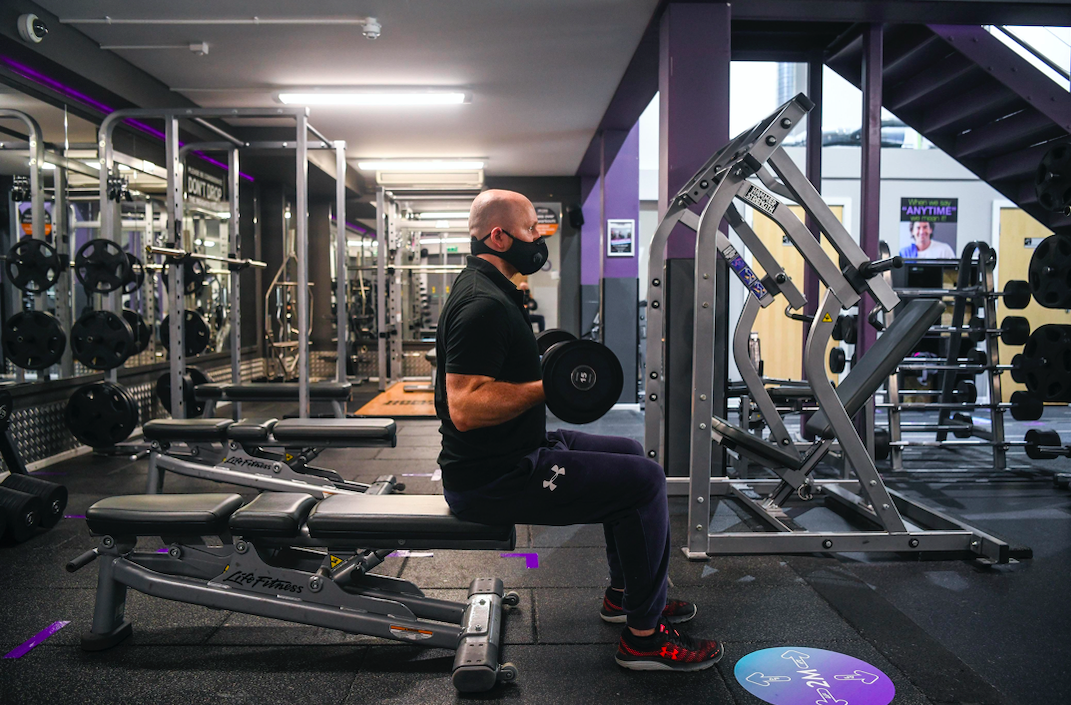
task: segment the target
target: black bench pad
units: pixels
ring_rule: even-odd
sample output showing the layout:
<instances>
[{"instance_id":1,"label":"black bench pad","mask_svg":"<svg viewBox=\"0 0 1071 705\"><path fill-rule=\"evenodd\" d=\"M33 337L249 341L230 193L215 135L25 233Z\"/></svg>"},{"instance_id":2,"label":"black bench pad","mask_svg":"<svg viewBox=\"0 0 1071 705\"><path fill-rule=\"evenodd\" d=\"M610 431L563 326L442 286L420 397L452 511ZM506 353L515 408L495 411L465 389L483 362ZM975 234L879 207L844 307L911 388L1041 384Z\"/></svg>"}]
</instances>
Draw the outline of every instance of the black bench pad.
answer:
<instances>
[{"instance_id":1,"label":"black bench pad","mask_svg":"<svg viewBox=\"0 0 1071 705\"><path fill-rule=\"evenodd\" d=\"M315 446L319 443L334 441L367 440L390 442L396 439L396 424L392 419L370 418L318 419L286 419L276 422L271 433L278 442L291 442L302 445Z\"/></svg>"},{"instance_id":2,"label":"black bench pad","mask_svg":"<svg viewBox=\"0 0 1071 705\"><path fill-rule=\"evenodd\" d=\"M234 533L248 538L263 537L292 538L298 535L300 528L317 501L313 496L303 493L266 492L259 495L248 504L234 512L230 517L229 524Z\"/></svg>"},{"instance_id":3,"label":"black bench pad","mask_svg":"<svg viewBox=\"0 0 1071 705\"><path fill-rule=\"evenodd\" d=\"M143 427L143 434L148 440L167 441L197 441L220 442L226 439L228 430L233 423L230 419L210 419L197 418L193 419L158 419L147 422Z\"/></svg>"},{"instance_id":4,"label":"black bench pad","mask_svg":"<svg viewBox=\"0 0 1071 705\"><path fill-rule=\"evenodd\" d=\"M238 385L232 384L223 386L223 398L232 401L297 401L299 397L299 385L295 383L251 383ZM349 382L323 382L310 384L309 389L309 398L313 401L348 401L352 386Z\"/></svg>"},{"instance_id":5,"label":"black bench pad","mask_svg":"<svg viewBox=\"0 0 1071 705\"><path fill-rule=\"evenodd\" d=\"M228 519L244 503L241 495L228 493L197 494L126 495L102 499L90 507L86 513L87 523L93 535L133 536L152 536L169 535L206 536L219 534L227 531Z\"/></svg>"},{"instance_id":6,"label":"black bench pad","mask_svg":"<svg viewBox=\"0 0 1071 705\"><path fill-rule=\"evenodd\" d=\"M271 431L278 419L272 418L271 419L261 420L244 419L234 423L229 427L226 434L229 439L240 442L265 441L269 439Z\"/></svg>"},{"instance_id":7,"label":"black bench pad","mask_svg":"<svg viewBox=\"0 0 1071 705\"><path fill-rule=\"evenodd\" d=\"M513 525L486 525L465 521L452 515L444 497L440 495L356 495L333 495L319 502L308 517L307 524L311 537L333 545L368 548L482 548L511 550L515 545L515 531Z\"/></svg>"},{"instance_id":8,"label":"black bench pad","mask_svg":"<svg viewBox=\"0 0 1071 705\"><path fill-rule=\"evenodd\" d=\"M765 463L768 467L784 467L794 469L798 469L803 465L800 457L737 427L720 418L715 416L712 420L711 430L721 438L720 444L726 447Z\"/></svg>"}]
</instances>

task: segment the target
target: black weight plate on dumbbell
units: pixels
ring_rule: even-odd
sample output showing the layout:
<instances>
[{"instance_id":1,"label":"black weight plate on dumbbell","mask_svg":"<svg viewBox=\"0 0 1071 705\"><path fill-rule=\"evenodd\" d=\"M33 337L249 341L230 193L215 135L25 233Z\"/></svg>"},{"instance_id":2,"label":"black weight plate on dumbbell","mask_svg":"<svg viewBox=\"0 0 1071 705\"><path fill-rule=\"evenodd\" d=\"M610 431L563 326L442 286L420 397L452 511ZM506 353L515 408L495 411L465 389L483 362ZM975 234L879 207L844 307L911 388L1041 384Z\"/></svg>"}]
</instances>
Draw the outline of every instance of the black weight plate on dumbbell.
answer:
<instances>
[{"instance_id":1,"label":"black weight plate on dumbbell","mask_svg":"<svg viewBox=\"0 0 1071 705\"><path fill-rule=\"evenodd\" d=\"M133 330L125 318L110 311L86 310L72 326L70 338L72 353L76 359L86 367L96 370L110 370L120 366L137 350Z\"/></svg>"},{"instance_id":2,"label":"black weight plate on dumbbell","mask_svg":"<svg viewBox=\"0 0 1071 705\"><path fill-rule=\"evenodd\" d=\"M1020 391L1016 391L1011 396L1010 401L1012 405L1011 411L1013 418L1019 421L1032 421L1040 419L1044 410L1044 405L1042 401L1036 397L1026 392Z\"/></svg>"},{"instance_id":3,"label":"black weight plate on dumbbell","mask_svg":"<svg viewBox=\"0 0 1071 705\"><path fill-rule=\"evenodd\" d=\"M974 404L977 400L978 394L976 386L974 383L968 380L962 380L956 384L953 394L953 398L956 403Z\"/></svg>"},{"instance_id":4,"label":"black weight plate on dumbbell","mask_svg":"<svg viewBox=\"0 0 1071 705\"><path fill-rule=\"evenodd\" d=\"M1040 205L1047 210L1055 212L1064 212L1071 204L1071 147L1067 144L1059 144L1048 151L1041 159L1035 173L1035 191Z\"/></svg>"},{"instance_id":5,"label":"black weight plate on dumbbell","mask_svg":"<svg viewBox=\"0 0 1071 705\"><path fill-rule=\"evenodd\" d=\"M624 379L620 362L609 348L594 341L577 340L558 343L548 349L542 359L543 381L547 407L556 417L568 423L579 424L589 423L603 416L620 398Z\"/></svg>"},{"instance_id":6,"label":"black weight plate on dumbbell","mask_svg":"<svg viewBox=\"0 0 1071 705\"><path fill-rule=\"evenodd\" d=\"M185 294L192 295L198 293L204 285L208 274L204 260L194 258L190 256L182 257L183 266L184 290ZM164 264L163 275L163 281L165 289L169 289L169 281L170 261Z\"/></svg>"},{"instance_id":7,"label":"black weight plate on dumbbell","mask_svg":"<svg viewBox=\"0 0 1071 705\"><path fill-rule=\"evenodd\" d=\"M1010 374L1013 381L1020 384L1025 384L1026 376L1023 367L1023 362L1026 359L1022 353L1018 353L1012 357L1010 363L1011 367Z\"/></svg>"},{"instance_id":8,"label":"black weight plate on dumbbell","mask_svg":"<svg viewBox=\"0 0 1071 705\"><path fill-rule=\"evenodd\" d=\"M94 448L108 448L126 439L138 424L139 418L138 405L130 392L120 385L110 382L102 381L81 387L73 393L66 407L66 419L68 427L77 440Z\"/></svg>"},{"instance_id":9,"label":"black weight plate on dumbbell","mask_svg":"<svg viewBox=\"0 0 1071 705\"><path fill-rule=\"evenodd\" d=\"M89 293L108 293L122 288L129 277L130 263L126 252L114 241L103 239L93 239L81 246L75 254L75 275Z\"/></svg>"},{"instance_id":10,"label":"black weight plate on dumbbell","mask_svg":"<svg viewBox=\"0 0 1071 705\"><path fill-rule=\"evenodd\" d=\"M957 413L952 414L949 425L958 426L953 432L954 437L963 439L970 438L973 432L973 421L969 414Z\"/></svg>"},{"instance_id":11,"label":"black weight plate on dumbbell","mask_svg":"<svg viewBox=\"0 0 1071 705\"><path fill-rule=\"evenodd\" d=\"M828 358L830 371L838 375L844 371L846 363L846 355L844 350L838 346L830 349Z\"/></svg>"},{"instance_id":12,"label":"black weight plate on dumbbell","mask_svg":"<svg viewBox=\"0 0 1071 705\"><path fill-rule=\"evenodd\" d=\"M134 334L135 346L134 355L139 354L148 348L153 332L152 326L148 324L140 314L130 309L122 309L122 316L131 327Z\"/></svg>"},{"instance_id":13,"label":"black weight plate on dumbbell","mask_svg":"<svg viewBox=\"0 0 1071 705\"><path fill-rule=\"evenodd\" d=\"M966 360L968 365L983 366L988 366L988 357L985 351L971 347L964 355L961 348L961 356Z\"/></svg>"},{"instance_id":14,"label":"black weight plate on dumbbell","mask_svg":"<svg viewBox=\"0 0 1071 705\"><path fill-rule=\"evenodd\" d=\"M1059 457L1060 454L1056 452L1042 452L1039 447L1062 447L1062 442L1058 433L1050 430L1031 429L1027 431L1024 439L1026 443L1026 455L1032 459L1053 459Z\"/></svg>"},{"instance_id":15,"label":"black weight plate on dumbbell","mask_svg":"<svg viewBox=\"0 0 1071 705\"><path fill-rule=\"evenodd\" d=\"M1010 346L1015 346L1024 345L1027 341L1030 335L1030 323L1025 317L1019 316L1008 316L1001 322L1001 331L1000 338L1003 343Z\"/></svg>"},{"instance_id":16,"label":"black weight plate on dumbbell","mask_svg":"<svg viewBox=\"0 0 1071 705\"><path fill-rule=\"evenodd\" d=\"M890 435L887 429L877 428L874 431L874 456L876 460L888 460L890 453Z\"/></svg>"},{"instance_id":17,"label":"black weight plate on dumbbell","mask_svg":"<svg viewBox=\"0 0 1071 705\"><path fill-rule=\"evenodd\" d=\"M1042 241L1032 255L1028 271L1028 280L1034 299L1043 307L1055 309L1071 308L1071 235L1061 234L1054 234Z\"/></svg>"},{"instance_id":18,"label":"black weight plate on dumbbell","mask_svg":"<svg viewBox=\"0 0 1071 705\"><path fill-rule=\"evenodd\" d=\"M37 496L11 488L0 487L0 513L5 516L7 527L7 535L16 543L20 543L32 537L40 523L43 511L43 503Z\"/></svg>"},{"instance_id":19,"label":"black weight plate on dumbbell","mask_svg":"<svg viewBox=\"0 0 1071 705\"><path fill-rule=\"evenodd\" d=\"M202 316L196 311L186 311L184 317L183 337L185 341L185 355L190 356L199 354L208 348L211 337L209 329ZM170 351L170 335L169 317L165 316L160 325L159 331L162 345Z\"/></svg>"},{"instance_id":20,"label":"black weight plate on dumbbell","mask_svg":"<svg viewBox=\"0 0 1071 705\"><path fill-rule=\"evenodd\" d=\"M968 323L969 332L965 341L961 342L961 350L964 349L964 343L968 347L972 347L977 343L985 340L987 328L986 321L978 317L972 317ZM969 343L965 342L969 339Z\"/></svg>"},{"instance_id":21,"label":"black weight plate on dumbbell","mask_svg":"<svg viewBox=\"0 0 1071 705\"><path fill-rule=\"evenodd\" d=\"M144 283L145 277L145 271L141 260L131 253L127 253L129 268L129 272L122 288L124 294L131 294L141 289Z\"/></svg>"},{"instance_id":22,"label":"black weight plate on dumbbell","mask_svg":"<svg viewBox=\"0 0 1071 705\"><path fill-rule=\"evenodd\" d=\"M68 492L65 486L38 478L19 474L10 474L0 485L2 487L19 491L34 495L42 501L43 509L40 520L40 525L44 528L50 528L56 525L62 517L68 501Z\"/></svg>"},{"instance_id":23,"label":"black weight plate on dumbbell","mask_svg":"<svg viewBox=\"0 0 1071 705\"><path fill-rule=\"evenodd\" d=\"M1029 283L1023 280L1013 280L1006 283L1004 290L1003 303L1008 309L1017 310L1025 309L1029 304L1031 300L1031 289Z\"/></svg>"},{"instance_id":24,"label":"black weight plate on dumbbell","mask_svg":"<svg viewBox=\"0 0 1071 705\"><path fill-rule=\"evenodd\" d=\"M553 345L560 342L572 341L577 339L575 335L563 329L550 328L543 331L536 335L536 339L540 354L543 355Z\"/></svg>"},{"instance_id":25,"label":"black weight plate on dumbbell","mask_svg":"<svg viewBox=\"0 0 1071 705\"><path fill-rule=\"evenodd\" d=\"M25 238L16 243L7 253L6 268L10 282L19 289L33 293L41 293L52 287L59 279L64 268L62 260L54 247L44 240Z\"/></svg>"},{"instance_id":26,"label":"black weight plate on dumbbell","mask_svg":"<svg viewBox=\"0 0 1071 705\"><path fill-rule=\"evenodd\" d=\"M19 368L34 370L43 370L59 362L66 347L67 337L55 316L43 311L23 311L14 315L5 321L2 328L3 354Z\"/></svg>"}]
</instances>

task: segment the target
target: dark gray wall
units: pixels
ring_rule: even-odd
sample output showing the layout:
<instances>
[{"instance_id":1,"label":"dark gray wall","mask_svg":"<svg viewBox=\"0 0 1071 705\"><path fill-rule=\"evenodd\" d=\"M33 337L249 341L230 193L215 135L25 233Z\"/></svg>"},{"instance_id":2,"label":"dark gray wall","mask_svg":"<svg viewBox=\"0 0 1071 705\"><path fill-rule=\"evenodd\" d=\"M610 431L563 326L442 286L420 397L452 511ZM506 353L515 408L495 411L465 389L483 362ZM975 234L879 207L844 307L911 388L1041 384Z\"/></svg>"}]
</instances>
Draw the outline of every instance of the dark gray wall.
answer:
<instances>
[{"instance_id":1,"label":"dark gray wall","mask_svg":"<svg viewBox=\"0 0 1071 705\"><path fill-rule=\"evenodd\" d=\"M308 258L309 280L311 284L311 297L313 312L311 337L312 349L324 350L333 349L332 339L334 318L331 309L332 275L330 253L332 242L330 234L330 219L332 202L316 202L309 205L309 243Z\"/></svg>"},{"instance_id":2,"label":"dark gray wall","mask_svg":"<svg viewBox=\"0 0 1071 705\"><path fill-rule=\"evenodd\" d=\"M609 278L603 280L605 323L604 342L617 356L624 374L624 383L619 403L637 403L637 374L638 328L637 312L638 280L634 278Z\"/></svg>"},{"instance_id":3,"label":"dark gray wall","mask_svg":"<svg viewBox=\"0 0 1071 705\"><path fill-rule=\"evenodd\" d=\"M666 299L664 303L666 340L664 363L664 373L667 384L664 390L666 421L665 456L663 460L663 466L669 476L689 476L690 425L694 304L694 259L668 259L666 269Z\"/></svg>"},{"instance_id":4,"label":"dark gray wall","mask_svg":"<svg viewBox=\"0 0 1071 705\"><path fill-rule=\"evenodd\" d=\"M578 286L579 300L579 314L578 329L574 332L578 335L584 335L591 331L594 319L598 312L599 304L599 287L595 284Z\"/></svg>"}]
</instances>

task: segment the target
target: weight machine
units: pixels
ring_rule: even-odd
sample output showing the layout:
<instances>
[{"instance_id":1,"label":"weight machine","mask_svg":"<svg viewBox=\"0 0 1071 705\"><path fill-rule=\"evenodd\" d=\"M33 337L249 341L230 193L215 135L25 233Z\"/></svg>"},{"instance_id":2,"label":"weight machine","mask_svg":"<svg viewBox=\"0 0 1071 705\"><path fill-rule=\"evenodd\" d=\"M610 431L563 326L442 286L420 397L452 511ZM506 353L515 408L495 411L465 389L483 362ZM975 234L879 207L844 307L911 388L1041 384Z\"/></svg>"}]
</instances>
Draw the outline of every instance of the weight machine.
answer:
<instances>
[{"instance_id":1,"label":"weight machine","mask_svg":"<svg viewBox=\"0 0 1071 705\"><path fill-rule=\"evenodd\" d=\"M839 312L857 306L866 292L878 303L873 313L892 311L901 302L881 273L899 265L899 258L871 261L826 205L780 145L814 105L801 93L715 153L675 197L654 236L649 264L648 359L645 451L653 460L663 456L665 428L662 394L664 345L670 343L663 333L665 253L669 233L679 222L696 232L689 478L668 478L670 494L686 494L690 500L686 556L697 559L717 554L753 554L861 551L896 552L955 552L1004 563L1013 557L1008 543L887 489L851 419L865 407L888 375L943 312L942 302L918 301L908 303L834 391L825 373L825 351ZM756 312L783 293L791 308L800 308L805 300L733 206L737 198L775 222L828 287L812 320L804 355L805 377L820 410L806 424L817 440L799 455L755 369L749 368L746 344ZM744 380L771 428L769 441L713 415L714 366L720 355L712 349L716 317L728 315L727 302L716 299L717 258L719 253L747 288L749 300L742 315L734 349ZM785 508L795 496L806 502L815 496L869 526L863 531L809 531L794 523ZM714 443L758 461L779 476L769 480L740 480L710 476ZM733 498L772 530L754 532L710 533L708 529L716 501ZM812 476L816 467L837 442L854 479L815 480ZM843 269L834 264L804 224L783 203L787 200L800 205L828 237L844 263ZM724 218L767 272L760 278L718 228ZM699 217L688 208L707 199ZM871 428L874 412L866 411Z\"/></svg>"}]
</instances>

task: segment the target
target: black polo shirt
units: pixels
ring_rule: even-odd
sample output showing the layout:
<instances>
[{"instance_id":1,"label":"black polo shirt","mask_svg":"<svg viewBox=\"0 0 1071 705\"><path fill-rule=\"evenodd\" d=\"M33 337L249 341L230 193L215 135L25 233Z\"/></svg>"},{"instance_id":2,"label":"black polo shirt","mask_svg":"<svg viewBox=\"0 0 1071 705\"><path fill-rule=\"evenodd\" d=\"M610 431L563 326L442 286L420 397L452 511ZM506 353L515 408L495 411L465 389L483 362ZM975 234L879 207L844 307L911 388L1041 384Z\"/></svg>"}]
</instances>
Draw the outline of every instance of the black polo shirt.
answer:
<instances>
[{"instance_id":1,"label":"black polo shirt","mask_svg":"<svg viewBox=\"0 0 1071 705\"><path fill-rule=\"evenodd\" d=\"M459 491L477 488L515 469L522 458L546 442L546 409L541 403L503 424L462 432L457 430L449 418L446 384L446 374L482 375L506 382L530 382L541 378L539 352L520 290L493 265L477 257L469 256L466 269L457 276L439 319L436 341L437 367L435 402L437 416L441 420L442 448L438 461L441 468L444 488Z\"/></svg>"}]
</instances>

